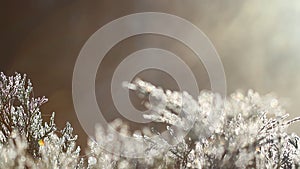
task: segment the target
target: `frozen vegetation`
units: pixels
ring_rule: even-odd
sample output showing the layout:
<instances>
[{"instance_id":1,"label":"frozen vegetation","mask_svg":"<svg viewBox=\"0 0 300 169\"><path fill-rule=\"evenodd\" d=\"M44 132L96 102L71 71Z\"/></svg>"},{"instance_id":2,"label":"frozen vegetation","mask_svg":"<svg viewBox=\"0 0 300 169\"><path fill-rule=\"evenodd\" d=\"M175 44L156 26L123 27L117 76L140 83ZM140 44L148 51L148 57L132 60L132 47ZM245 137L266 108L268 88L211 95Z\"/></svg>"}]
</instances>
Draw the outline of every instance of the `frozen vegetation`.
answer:
<instances>
[{"instance_id":1,"label":"frozen vegetation","mask_svg":"<svg viewBox=\"0 0 300 169\"><path fill-rule=\"evenodd\" d=\"M0 168L88 168L92 169L113 168L249 168L300 168L300 158L299 137L294 134L290 134L285 131L289 125L299 120L299 118L288 120L288 115L277 100L269 95L262 96L250 89L246 94L238 92L232 94L225 99L217 94L207 91L202 91L197 99L185 92L180 92L165 90L139 79L125 85L130 89L136 91L138 95L147 99L144 105L152 113L144 114L144 118L150 119L155 122L166 124L165 135L151 128L145 128L140 131L130 132L127 125L117 119L111 123L111 127L105 129L100 126L96 127L95 140L89 140L88 147L84 155L80 156L80 148L76 146L77 136L72 134L73 129L68 122L63 130L57 130L54 120L54 113L48 123L43 122L39 107L47 101L46 97L34 98L32 85L26 77L19 74L8 77L1 73L0 80ZM140 141L147 147L141 150L131 142L125 139L118 139L116 132ZM125 155L135 153L143 153L143 158L128 157ZM104 148L108 147L112 142L115 148L108 151Z\"/></svg>"}]
</instances>

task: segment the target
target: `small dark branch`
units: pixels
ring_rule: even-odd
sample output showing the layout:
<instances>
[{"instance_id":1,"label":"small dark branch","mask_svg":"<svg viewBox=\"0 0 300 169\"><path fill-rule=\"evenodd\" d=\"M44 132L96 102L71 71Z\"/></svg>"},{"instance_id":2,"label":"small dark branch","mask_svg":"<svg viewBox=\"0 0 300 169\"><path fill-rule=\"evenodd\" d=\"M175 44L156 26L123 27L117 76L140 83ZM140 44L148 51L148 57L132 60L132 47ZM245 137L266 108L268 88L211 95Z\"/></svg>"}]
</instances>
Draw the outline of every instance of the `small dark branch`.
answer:
<instances>
[{"instance_id":1,"label":"small dark branch","mask_svg":"<svg viewBox=\"0 0 300 169\"><path fill-rule=\"evenodd\" d=\"M300 121L300 117L296 117L298 118L295 118L291 120L290 120L284 124L286 125L287 125L287 126L299 121Z\"/></svg>"}]
</instances>

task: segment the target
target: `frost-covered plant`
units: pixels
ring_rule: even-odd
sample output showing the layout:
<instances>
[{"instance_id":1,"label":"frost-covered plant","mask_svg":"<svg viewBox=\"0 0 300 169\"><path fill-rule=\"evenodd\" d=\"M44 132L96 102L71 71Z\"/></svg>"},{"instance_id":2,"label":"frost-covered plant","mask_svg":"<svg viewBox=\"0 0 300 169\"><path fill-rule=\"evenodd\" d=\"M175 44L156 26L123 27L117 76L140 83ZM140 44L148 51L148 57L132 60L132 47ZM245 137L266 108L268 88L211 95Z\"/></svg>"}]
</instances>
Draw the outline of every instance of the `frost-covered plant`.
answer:
<instances>
[{"instance_id":1,"label":"frost-covered plant","mask_svg":"<svg viewBox=\"0 0 300 169\"><path fill-rule=\"evenodd\" d=\"M0 140L2 144L5 144L10 138L12 132L15 131L26 137L24 137L28 143L28 150L34 157L38 156L38 152L39 148L38 141L43 139L50 133L56 130L55 124L53 123L54 117L54 113L52 116L49 124L42 125L42 121L40 109L39 109L41 105L47 102L47 98L43 97L34 98L33 94L32 85L30 80L26 81L26 75L22 76L19 74L14 75L16 76L6 77L1 71L0 78L0 122L1 120L0 127L1 130L0 135Z\"/></svg>"},{"instance_id":2,"label":"frost-covered plant","mask_svg":"<svg viewBox=\"0 0 300 169\"><path fill-rule=\"evenodd\" d=\"M87 168L91 169L114 168L250 168L300 168L300 138L294 134L289 134L285 131L289 125L300 120L300 118L287 120L288 115L279 103L277 99L269 95L261 96L250 89L245 95L241 92L234 93L225 99L219 95L208 91L202 91L197 100L186 92L181 92L165 90L138 79L131 83L127 83L126 87L137 92L139 96L146 98L145 107L150 110L148 114L143 114L144 118L149 119L157 123L162 123L166 125L165 135L156 128L147 128L131 133L127 125L117 119L111 123L109 128L105 129L100 125L96 127L96 135L95 140L89 140L88 147L85 155L87 163L79 156L80 148L75 146L77 137L72 134L74 130L68 122L63 130L58 130L54 122L54 113L48 123L43 123L39 107L47 101L45 97L39 98L34 97L30 81L18 74L8 77L1 73L0 80L0 153L0 168ZM134 138L144 143L146 149L142 149L131 141L117 136L120 135ZM142 151L143 157L133 155ZM132 157L125 156L132 153Z\"/></svg>"},{"instance_id":3,"label":"frost-covered plant","mask_svg":"<svg viewBox=\"0 0 300 169\"><path fill-rule=\"evenodd\" d=\"M144 118L150 119L156 122L167 124L166 130L174 137L178 144L171 144L168 140L162 141L155 139L151 139L154 134L161 134L153 132L147 135L148 132L143 132L139 135L135 134L133 136L140 138L150 147L144 152L147 158L137 159L128 159L119 157L118 149L113 154L107 153L103 150L103 143L113 132L109 130L105 132L97 127L101 134L96 137L96 143L92 143L91 150L93 156L89 166L92 168L100 168L99 163L115 168L121 163L126 164L126 168L299 168L300 159L299 137L294 134L290 134L286 133L286 128L292 123L300 119L287 120L288 115L279 103L277 99L270 96L261 96L257 93L251 90L245 95L240 92L233 93L231 96L224 100L220 95L207 91L202 91L197 100L194 100L187 92L165 91L139 79L126 85L130 89L135 90L140 96L149 98L149 102L145 102L145 106L150 110L151 114L145 114ZM186 136L181 138L176 136L176 132L181 130L187 132ZM168 147L167 151L156 154L162 147ZM130 143L124 142L120 142L117 146L124 145L125 147ZM119 121L117 127L122 125ZM171 127L176 125L176 130ZM153 155L149 158L146 154ZM100 146L94 146L98 143Z\"/></svg>"},{"instance_id":4,"label":"frost-covered plant","mask_svg":"<svg viewBox=\"0 0 300 169\"><path fill-rule=\"evenodd\" d=\"M78 159L80 150L80 148L75 149L75 145L77 137L72 135L73 129L68 122L66 126L63 130L59 131L54 122L54 112L52 115L49 123L43 123L40 107L48 100L44 97L35 98L30 80L26 80L26 75L22 76L18 73L14 76L7 77L1 71L0 76L0 150L1 154L0 159L0 164L1 168L59 168L64 167L75 168L81 164Z\"/></svg>"}]
</instances>

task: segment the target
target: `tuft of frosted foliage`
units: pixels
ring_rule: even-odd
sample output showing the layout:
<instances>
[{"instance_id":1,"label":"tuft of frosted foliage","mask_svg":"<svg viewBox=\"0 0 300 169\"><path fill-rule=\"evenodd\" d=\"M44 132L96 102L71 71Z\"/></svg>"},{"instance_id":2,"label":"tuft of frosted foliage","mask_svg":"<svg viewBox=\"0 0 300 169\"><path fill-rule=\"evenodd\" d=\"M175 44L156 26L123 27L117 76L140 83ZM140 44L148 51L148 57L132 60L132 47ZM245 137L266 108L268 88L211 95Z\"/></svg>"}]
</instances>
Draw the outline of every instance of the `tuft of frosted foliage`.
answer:
<instances>
[{"instance_id":1,"label":"tuft of frosted foliage","mask_svg":"<svg viewBox=\"0 0 300 169\"><path fill-rule=\"evenodd\" d=\"M66 126L63 130L59 131L54 122L54 112L52 115L49 122L43 123L42 114L40 110L40 106L47 102L47 98L43 97L34 98L33 88L30 80L26 80L26 75L22 76L17 73L13 76L7 77L1 71L0 76L0 153L0 167L4 168L78 168L83 167L83 161L79 159L80 148L75 146L77 137L72 135L73 129L68 122Z\"/></svg>"},{"instance_id":2,"label":"tuft of frosted foliage","mask_svg":"<svg viewBox=\"0 0 300 169\"><path fill-rule=\"evenodd\" d=\"M151 114L145 114L144 117L158 123L163 123L167 125L166 131L177 141L177 144L172 144L167 140L161 142L156 139L152 139L154 135L161 135L155 130L141 131L140 134L133 134L132 137L137 137L144 140L149 147L145 152L145 158L139 159L130 159L117 155L117 151L110 153L106 153L100 145L113 132L107 131L105 133L101 127L96 128L102 131L96 137L96 142L91 142L92 146L90 146L93 157L103 165L90 164L90 168L102 168L98 166L108 165L111 168L121 168L125 165L129 168L299 168L300 160L299 136L293 134L289 134L285 131L290 124L300 120L300 118L296 118L292 120L287 120L288 115L279 103L277 99L269 95L265 96L261 96L256 92L250 90L245 94L238 92L232 94L226 99L217 94L207 91L202 91L197 99L192 98L188 93L166 90L166 91L147 82L138 79L131 83L127 83L129 89L134 90L142 97L148 98L149 101L144 103L146 108L150 110ZM187 135L181 138L176 134L178 131L169 126L176 126L176 129L181 129L187 131ZM167 151L156 154L156 152L163 147L168 147ZM121 141L117 144L126 146L129 143ZM109 165L104 163L109 161Z\"/></svg>"}]
</instances>

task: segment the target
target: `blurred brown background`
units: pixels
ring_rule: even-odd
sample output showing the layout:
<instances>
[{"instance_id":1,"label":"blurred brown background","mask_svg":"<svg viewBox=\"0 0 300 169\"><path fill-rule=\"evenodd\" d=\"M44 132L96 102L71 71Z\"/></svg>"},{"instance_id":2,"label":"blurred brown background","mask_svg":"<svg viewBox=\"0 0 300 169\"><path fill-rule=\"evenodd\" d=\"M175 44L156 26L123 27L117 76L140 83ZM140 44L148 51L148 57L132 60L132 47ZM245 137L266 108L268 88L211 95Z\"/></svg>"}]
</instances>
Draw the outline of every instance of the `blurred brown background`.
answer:
<instances>
[{"instance_id":1,"label":"blurred brown background","mask_svg":"<svg viewBox=\"0 0 300 169\"><path fill-rule=\"evenodd\" d=\"M155 1L151 0L128 0L124 1L108 0L30 0L24 1L1 1L0 10L0 57L0 70L10 75L15 71L28 74L35 87L35 95L39 96L44 95L48 97L49 101L43 108L45 119L52 111L56 111L56 121L59 127L63 127L66 121L71 121L80 139L80 145L85 145L87 138L78 121L73 107L71 90L73 68L80 50L88 38L103 25L117 18L131 13L153 11L174 14L189 20L200 28L212 41L220 55L224 66L227 79L228 94L239 88L245 90L252 88L263 94L273 91L281 98L292 117L299 115L300 85L300 47L300 2L295 0L287 2L277 0L270 2L257 0L251 1L222 1L196 0L192 1L170 0ZM115 66L127 55L139 49L150 47L157 47L172 51L178 55L190 65L198 79L201 89L209 89L209 82L206 71L200 63L194 62L193 53L180 43L174 40L164 37L152 35L143 35L126 39L118 44L108 53L99 69L96 81L98 101L107 118L111 120L118 116L108 95L111 76ZM156 84L176 89L176 85L170 85L174 80L165 74L155 71L144 72L144 75ZM299 124L291 126L291 131L297 131L299 135Z\"/></svg>"}]
</instances>

